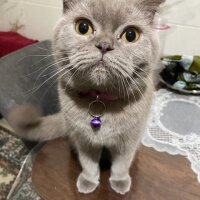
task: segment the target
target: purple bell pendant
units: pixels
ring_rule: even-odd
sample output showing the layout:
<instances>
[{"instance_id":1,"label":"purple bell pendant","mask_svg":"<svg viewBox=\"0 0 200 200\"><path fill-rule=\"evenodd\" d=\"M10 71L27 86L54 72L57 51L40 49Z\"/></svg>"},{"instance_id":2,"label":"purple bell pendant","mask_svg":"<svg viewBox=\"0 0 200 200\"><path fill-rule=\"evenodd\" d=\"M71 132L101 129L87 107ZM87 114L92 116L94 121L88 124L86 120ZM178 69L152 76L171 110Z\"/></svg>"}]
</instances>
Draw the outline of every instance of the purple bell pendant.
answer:
<instances>
[{"instance_id":1,"label":"purple bell pendant","mask_svg":"<svg viewBox=\"0 0 200 200\"><path fill-rule=\"evenodd\" d=\"M94 117L91 121L91 126L94 128L100 128L102 123L101 119L99 118L101 117Z\"/></svg>"},{"instance_id":2,"label":"purple bell pendant","mask_svg":"<svg viewBox=\"0 0 200 200\"><path fill-rule=\"evenodd\" d=\"M90 122L91 127L95 129L97 129L101 128L102 122L100 118L103 116L106 110L106 106L105 105L99 98L99 96L97 96L95 101L91 102L89 106L89 113L93 118ZM102 108L100 113L97 114L93 112L93 109L96 104L98 104L98 106Z\"/></svg>"}]
</instances>

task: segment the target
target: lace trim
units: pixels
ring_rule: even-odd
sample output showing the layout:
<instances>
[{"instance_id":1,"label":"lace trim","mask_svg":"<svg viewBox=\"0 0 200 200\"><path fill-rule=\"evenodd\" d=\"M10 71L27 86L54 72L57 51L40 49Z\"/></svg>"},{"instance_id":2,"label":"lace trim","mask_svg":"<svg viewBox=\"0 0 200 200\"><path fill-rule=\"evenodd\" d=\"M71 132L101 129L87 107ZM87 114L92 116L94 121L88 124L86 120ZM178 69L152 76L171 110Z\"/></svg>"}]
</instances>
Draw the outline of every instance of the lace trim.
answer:
<instances>
[{"instance_id":1,"label":"lace trim","mask_svg":"<svg viewBox=\"0 0 200 200\"><path fill-rule=\"evenodd\" d=\"M189 103L194 105L200 108L200 98L197 96L188 96L176 94L164 89L163 89L155 92L154 103L151 110L151 115L149 120L149 124L145 135L142 142L145 146L152 147L158 151L162 152L166 152L172 155L181 155L186 156L191 163L191 167L193 171L197 174L199 183L200 181L200 132L198 133L190 132L186 135L182 135L181 133L177 133L166 128L161 120L161 116L165 115L164 110L169 104L171 102L176 102ZM195 119L198 120L200 119Z\"/></svg>"}]
</instances>

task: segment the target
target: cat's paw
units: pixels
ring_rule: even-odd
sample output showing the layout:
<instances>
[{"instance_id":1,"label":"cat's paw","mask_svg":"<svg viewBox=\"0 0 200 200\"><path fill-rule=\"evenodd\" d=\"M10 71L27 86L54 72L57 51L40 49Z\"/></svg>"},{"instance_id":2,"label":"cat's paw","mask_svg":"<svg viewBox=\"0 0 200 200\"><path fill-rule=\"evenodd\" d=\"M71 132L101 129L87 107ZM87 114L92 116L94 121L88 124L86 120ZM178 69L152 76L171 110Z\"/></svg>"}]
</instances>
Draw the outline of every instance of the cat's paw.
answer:
<instances>
[{"instance_id":1,"label":"cat's paw","mask_svg":"<svg viewBox=\"0 0 200 200\"><path fill-rule=\"evenodd\" d=\"M112 188L114 191L122 195L123 195L130 191L131 185L131 178L129 175L125 178L119 179L115 179L111 177L109 180Z\"/></svg>"},{"instance_id":2,"label":"cat's paw","mask_svg":"<svg viewBox=\"0 0 200 200\"><path fill-rule=\"evenodd\" d=\"M95 192L95 190L99 184L99 180L97 178L97 181L94 177L94 180L89 179L82 173L81 173L78 178L77 183L77 187L79 192L85 194L92 193L94 190Z\"/></svg>"}]
</instances>

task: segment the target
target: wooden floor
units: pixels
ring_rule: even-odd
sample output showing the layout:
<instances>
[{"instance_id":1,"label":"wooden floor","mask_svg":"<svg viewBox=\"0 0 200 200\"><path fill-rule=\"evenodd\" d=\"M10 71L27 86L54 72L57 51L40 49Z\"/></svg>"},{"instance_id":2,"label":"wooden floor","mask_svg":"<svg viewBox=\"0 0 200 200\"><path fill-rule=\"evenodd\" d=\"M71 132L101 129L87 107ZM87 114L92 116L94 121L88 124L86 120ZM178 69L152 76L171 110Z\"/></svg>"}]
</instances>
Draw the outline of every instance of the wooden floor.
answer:
<instances>
[{"instance_id":1,"label":"wooden floor","mask_svg":"<svg viewBox=\"0 0 200 200\"><path fill-rule=\"evenodd\" d=\"M46 200L200 200L200 185L197 181L197 177L190 168L190 164L188 160L181 156L171 156L166 153L160 153L150 148L141 147L137 155L131 171L132 181L133 181L131 190L126 196L121 196L112 191L108 182L109 174L109 170L102 171L101 176L101 182L99 187L93 194L87 195L78 194L76 187L76 180L81 169L75 157L71 155L67 140L60 139L58 140L52 141L45 145L39 152L34 164L33 169L32 177L35 188L39 195Z\"/></svg>"}]
</instances>

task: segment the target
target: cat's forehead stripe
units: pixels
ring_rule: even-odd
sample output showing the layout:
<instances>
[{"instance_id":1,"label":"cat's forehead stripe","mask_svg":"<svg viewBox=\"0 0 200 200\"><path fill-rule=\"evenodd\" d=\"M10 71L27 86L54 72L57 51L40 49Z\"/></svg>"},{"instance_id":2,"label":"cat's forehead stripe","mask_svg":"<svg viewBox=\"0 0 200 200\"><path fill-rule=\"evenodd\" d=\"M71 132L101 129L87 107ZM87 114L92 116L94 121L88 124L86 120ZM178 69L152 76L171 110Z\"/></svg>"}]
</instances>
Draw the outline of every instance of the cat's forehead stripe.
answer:
<instances>
[{"instance_id":1,"label":"cat's forehead stripe","mask_svg":"<svg viewBox=\"0 0 200 200\"><path fill-rule=\"evenodd\" d=\"M102 1L99 1L99 3L90 2L89 7L91 10L92 18L94 18L94 20L101 24L102 27L106 29L107 28L114 30L115 30L121 25L124 23L126 23L127 18L126 13L121 10L120 6L116 6L114 7L109 4L105 5L106 4Z\"/></svg>"}]
</instances>

